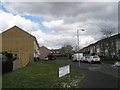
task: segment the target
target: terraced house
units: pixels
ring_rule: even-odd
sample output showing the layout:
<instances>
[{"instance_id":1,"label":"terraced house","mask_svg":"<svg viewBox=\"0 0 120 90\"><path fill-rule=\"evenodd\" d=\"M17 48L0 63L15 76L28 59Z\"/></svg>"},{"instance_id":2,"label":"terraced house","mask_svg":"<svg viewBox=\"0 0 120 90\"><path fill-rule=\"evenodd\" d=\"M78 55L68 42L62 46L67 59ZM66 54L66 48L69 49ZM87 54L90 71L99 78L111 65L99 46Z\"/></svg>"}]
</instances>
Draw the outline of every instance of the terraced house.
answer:
<instances>
[{"instance_id":1,"label":"terraced house","mask_svg":"<svg viewBox=\"0 0 120 90\"><path fill-rule=\"evenodd\" d=\"M37 57L39 57L40 53L39 50L39 46L37 41L36 38L27 32L16 26L13 27L7 30L2 33L2 51L14 53L16 53L16 54L19 58L19 67L23 67L25 66L30 62L34 62L34 58Z\"/></svg>"},{"instance_id":2,"label":"terraced house","mask_svg":"<svg viewBox=\"0 0 120 90\"><path fill-rule=\"evenodd\" d=\"M91 55L96 54L102 57L111 58L119 58L120 59L119 55L120 57L120 33L115 35L114 35L110 37L100 40L95 43L89 45L89 46L82 48L84 49L79 50L85 54L83 55Z\"/></svg>"},{"instance_id":3,"label":"terraced house","mask_svg":"<svg viewBox=\"0 0 120 90\"><path fill-rule=\"evenodd\" d=\"M43 46L41 46L39 50L40 50L41 54L40 52L41 55L40 56L41 59L46 59L44 58L51 54L51 52L47 47Z\"/></svg>"}]
</instances>

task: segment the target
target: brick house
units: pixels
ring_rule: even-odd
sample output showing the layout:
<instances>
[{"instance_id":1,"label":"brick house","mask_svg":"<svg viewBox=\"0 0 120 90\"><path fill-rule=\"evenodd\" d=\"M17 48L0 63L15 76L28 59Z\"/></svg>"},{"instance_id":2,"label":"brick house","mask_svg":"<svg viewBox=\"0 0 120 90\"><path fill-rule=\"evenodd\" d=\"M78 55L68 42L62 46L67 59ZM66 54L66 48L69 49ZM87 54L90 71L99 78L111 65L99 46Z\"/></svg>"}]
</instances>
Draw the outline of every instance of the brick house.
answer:
<instances>
[{"instance_id":1,"label":"brick house","mask_svg":"<svg viewBox=\"0 0 120 90\"><path fill-rule=\"evenodd\" d=\"M13 27L3 32L2 32L1 36L2 34L2 51L11 52L16 52L18 53L19 61L20 59L19 66L19 67L23 67L27 65L29 62L33 62L34 61L34 57L39 57L40 52L38 52L39 46L37 42L36 38L27 32L16 26Z\"/></svg>"},{"instance_id":2,"label":"brick house","mask_svg":"<svg viewBox=\"0 0 120 90\"><path fill-rule=\"evenodd\" d=\"M51 54L51 52L47 47L43 46L42 45L39 49L40 53L41 51L40 55L41 53L40 58L42 59L46 59L44 58Z\"/></svg>"}]
</instances>

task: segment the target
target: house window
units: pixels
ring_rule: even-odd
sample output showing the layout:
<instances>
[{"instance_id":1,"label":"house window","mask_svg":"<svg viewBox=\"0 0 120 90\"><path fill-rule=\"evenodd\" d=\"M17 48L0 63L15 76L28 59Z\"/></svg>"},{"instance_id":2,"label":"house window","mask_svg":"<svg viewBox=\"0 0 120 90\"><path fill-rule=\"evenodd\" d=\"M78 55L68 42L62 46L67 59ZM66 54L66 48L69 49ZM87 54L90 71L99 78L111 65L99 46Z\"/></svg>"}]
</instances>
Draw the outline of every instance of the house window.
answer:
<instances>
[{"instance_id":1,"label":"house window","mask_svg":"<svg viewBox=\"0 0 120 90\"><path fill-rule=\"evenodd\" d=\"M111 45L113 46L113 39Z\"/></svg>"},{"instance_id":2,"label":"house window","mask_svg":"<svg viewBox=\"0 0 120 90\"><path fill-rule=\"evenodd\" d=\"M105 45L108 46L108 43Z\"/></svg>"}]
</instances>

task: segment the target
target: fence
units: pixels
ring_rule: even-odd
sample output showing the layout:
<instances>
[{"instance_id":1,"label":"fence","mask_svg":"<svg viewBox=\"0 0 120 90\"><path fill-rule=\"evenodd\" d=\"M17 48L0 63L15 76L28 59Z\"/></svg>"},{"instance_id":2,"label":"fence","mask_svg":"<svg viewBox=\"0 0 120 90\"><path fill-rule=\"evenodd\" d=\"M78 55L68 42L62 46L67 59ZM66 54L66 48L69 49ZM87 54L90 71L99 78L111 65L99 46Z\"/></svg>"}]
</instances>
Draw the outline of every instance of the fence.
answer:
<instances>
[{"instance_id":1,"label":"fence","mask_svg":"<svg viewBox=\"0 0 120 90\"><path fill-rule=\"evenodd\" d=\"M15 70L19 68L19 53L15 51L14 52L12 51L10 52L3 52L2 55L3 53L2 58L2 74ZM3 56L6 56L7 58L7 60L4 60Z\"/></svg>"},{"instance_id":2,"label":"fence","mask_svg":"<svg viewBox=\"0 0 120 90\"><path fill-rule=\"evenodd\" d=\"M17 60L13 61L13 70L15 70L19 68L19 59L15 59Z\"/></svg>"}]
</instances>

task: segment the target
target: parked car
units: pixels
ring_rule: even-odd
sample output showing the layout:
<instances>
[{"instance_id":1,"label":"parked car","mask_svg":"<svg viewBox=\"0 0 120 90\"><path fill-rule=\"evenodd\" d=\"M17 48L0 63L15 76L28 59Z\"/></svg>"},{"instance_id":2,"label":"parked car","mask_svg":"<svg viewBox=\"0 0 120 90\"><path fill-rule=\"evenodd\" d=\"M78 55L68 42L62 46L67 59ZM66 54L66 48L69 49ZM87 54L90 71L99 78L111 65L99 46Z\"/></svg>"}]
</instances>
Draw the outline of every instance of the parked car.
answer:
<instances>
[{"instance_id":1,"label":"parked car","mask_svg":"<svg viewBox=\"0 0 120 90\"><path fill-rule=\"evenodd\" d=\"M80 61L81 62L87 62L87 58L89 58L89 56L83 56Z\"/></svg>"},{"instance_id":2,"label":"parked car","mask_svg":"<svg viewBox=\"0 0 120 90\"><path fill-rule=\"evenodd\" d=\"M56 60L56 57L53 55L48 55L48 60Z\"/></svg>"},{"instance_id":3,"label":"parked car","mask_svg":"<svg viewBox=\"0 0 120 90\"><path fill-rule=\"evenodd\" d=\"M117 60L114 64L114 65L111 66L116 66L120 67L120 62L118 61Z\"/></svg>"},{"instance_id":4,"label":"parked car","mask_svg":"<svg viewBox=\"0 0 120 90\"><path fill-rule=\"evenodd\" d=\"M52 55L47 55L49 56L45 57L45 61L52 60L56 60L56 57Z\"/></svg>"},{"instance_id":5,"label":"parked car","mask_svg":"<svg viewBox=\"0 0 120 90\"><path fill-rule=\"evenodd\" d=\"M88 63L96 62L100 62L100 57L97 55L93 55L95 56L89 56L87 59Z\"/></svg>"},{"instance_id":6,"label":"parked car","mask_svg":"<svg viewBox=\"0 0 120 90\"><path fill-rule=\"evenodd\" d=\"M48 61L48 57L45 57L45 61Z\"/></svg>"}]
</instances>

